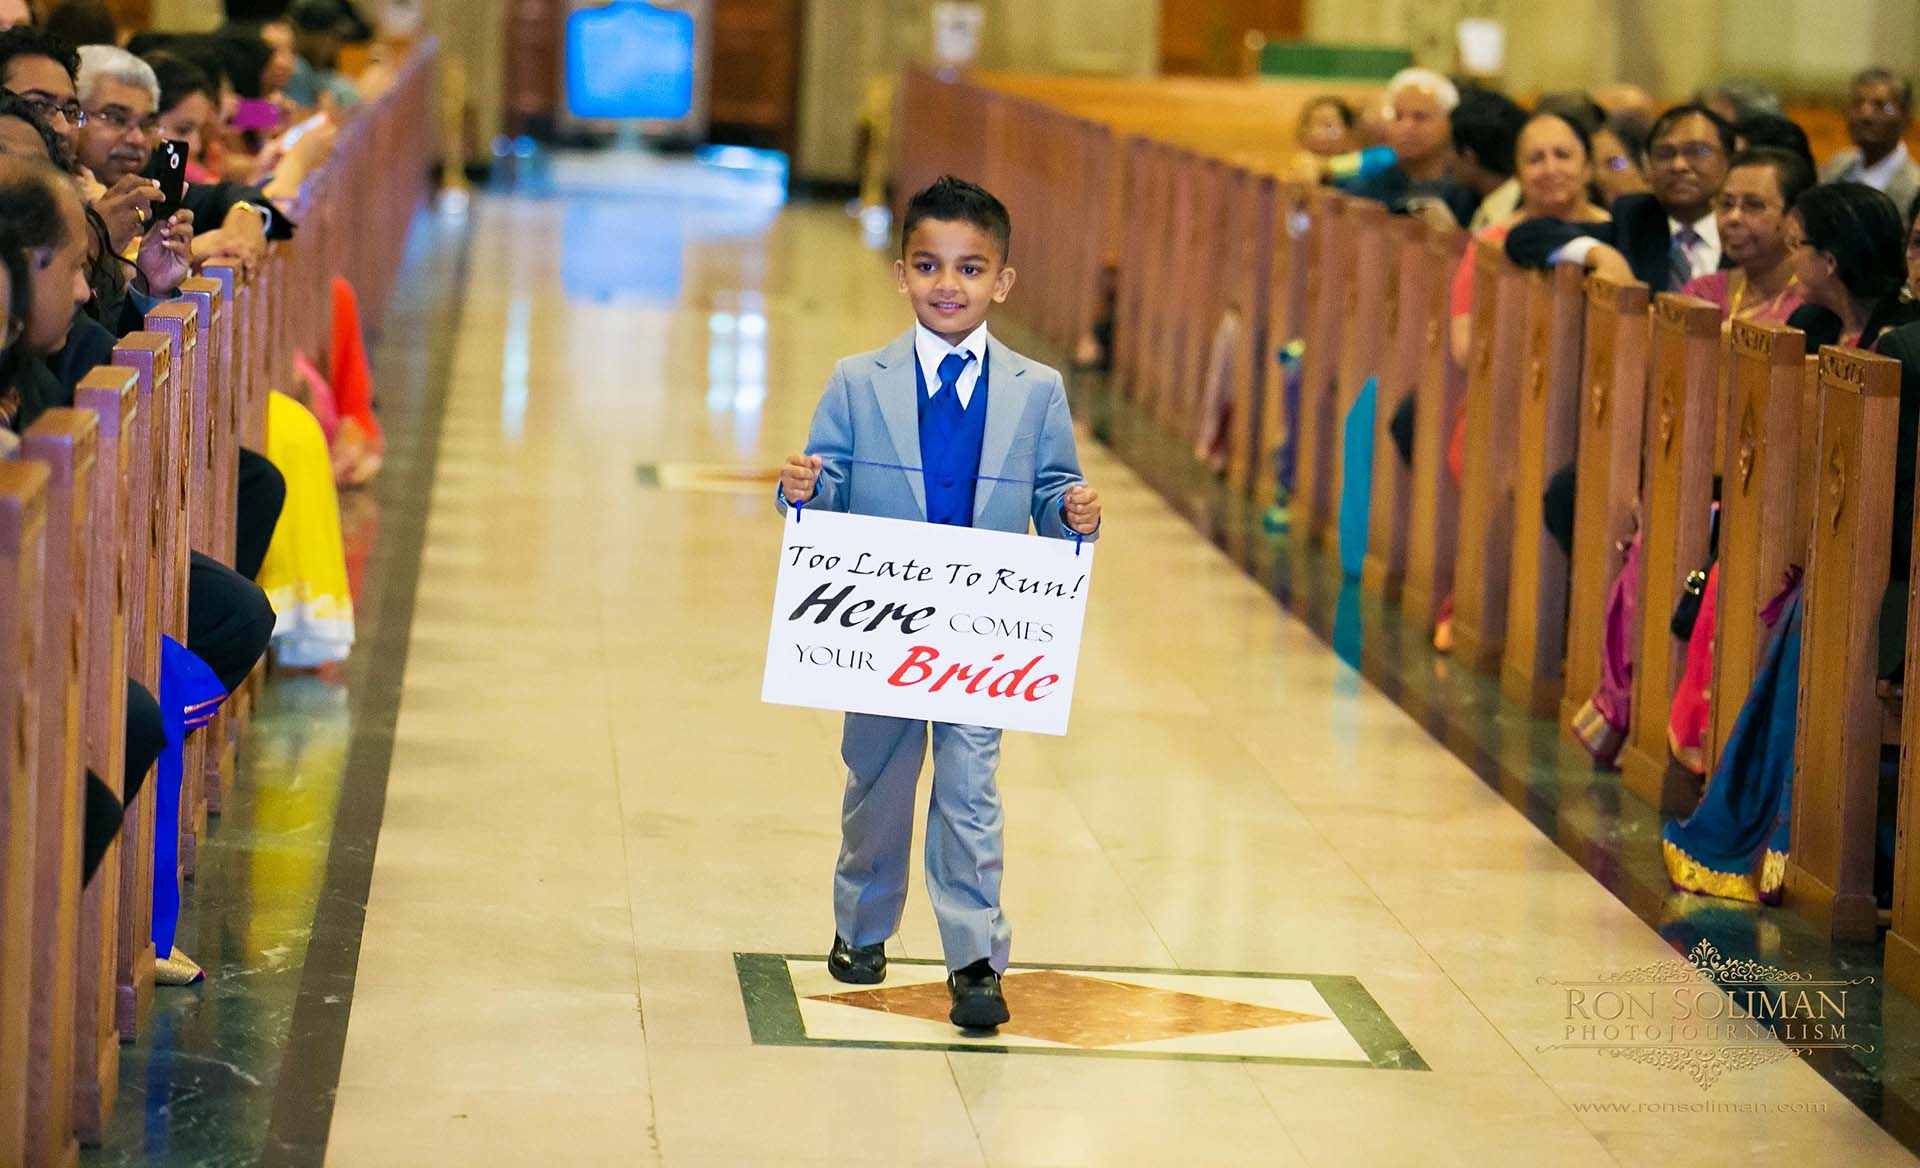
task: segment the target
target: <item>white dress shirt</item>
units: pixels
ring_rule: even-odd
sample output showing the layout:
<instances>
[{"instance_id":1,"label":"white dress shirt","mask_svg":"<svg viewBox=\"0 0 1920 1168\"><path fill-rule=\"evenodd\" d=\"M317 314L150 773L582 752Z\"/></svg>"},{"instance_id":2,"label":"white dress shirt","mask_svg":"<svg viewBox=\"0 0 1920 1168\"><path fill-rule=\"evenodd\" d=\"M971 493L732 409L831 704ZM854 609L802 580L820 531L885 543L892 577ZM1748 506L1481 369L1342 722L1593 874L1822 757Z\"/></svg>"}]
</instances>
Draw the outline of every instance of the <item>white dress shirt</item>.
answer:
<instances>
[{"instance_id":1,"label":"white dress shirt","mask_svg":"<svg viewBox=\"0 0 1920 1168\"><path fill-rule=\"evenodd\" d=\"M989 334L984 322L956 346L950 345L922 324L915 321L915 350L922 372L927 394L931 397L940 387L939 366L946 357L956 352L966 352L972 356L962 371L955 387L962 410L968 406L986 359Z\"/></svg>"},{"instance_id":2,"label":"white dress shirt","mask_svg":"<svg viewBox=\"0 0 1920 1168\"><path fill-rule=\"evenodd\" d=\"M1722 248L1715 216L1711 213L1690 225L1699 239L1687 250L1691 271L1690 278L1696 278L1718 270L1721 263ZM1683 228L1687 226L1669 215L1670 241L1677 241Z\"/></svg>"}]
</instances>

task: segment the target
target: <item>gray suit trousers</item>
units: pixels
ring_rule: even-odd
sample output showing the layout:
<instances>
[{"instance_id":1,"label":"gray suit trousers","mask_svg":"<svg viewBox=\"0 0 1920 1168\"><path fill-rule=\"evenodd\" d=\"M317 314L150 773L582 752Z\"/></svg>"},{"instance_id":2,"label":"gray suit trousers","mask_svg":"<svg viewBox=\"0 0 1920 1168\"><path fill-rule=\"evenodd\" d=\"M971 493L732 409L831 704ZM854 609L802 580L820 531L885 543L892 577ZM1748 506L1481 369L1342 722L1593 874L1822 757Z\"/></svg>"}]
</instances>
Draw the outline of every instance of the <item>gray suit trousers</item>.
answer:
<instances>
[{"instance_id":1,"label":"gray suit trousers","mask_svg":"<svg viewBox=\"0 0 1920 1168\"><path fill-rule=\"evenodd\" d=\"M1011 928L1000 906L1003 817L995 780L1000 754L1000 730L932 722L934 773L926 836L926 879L948 967L954 970L986 957L997 971L1007 968ZM843 840L833 883L836 930L852 946L882 943L897 931L905 904L917 782L925 760L929 722L861 714L846 715L842 752L849 771L843 806Z\"/></svg>"}]
</instances>

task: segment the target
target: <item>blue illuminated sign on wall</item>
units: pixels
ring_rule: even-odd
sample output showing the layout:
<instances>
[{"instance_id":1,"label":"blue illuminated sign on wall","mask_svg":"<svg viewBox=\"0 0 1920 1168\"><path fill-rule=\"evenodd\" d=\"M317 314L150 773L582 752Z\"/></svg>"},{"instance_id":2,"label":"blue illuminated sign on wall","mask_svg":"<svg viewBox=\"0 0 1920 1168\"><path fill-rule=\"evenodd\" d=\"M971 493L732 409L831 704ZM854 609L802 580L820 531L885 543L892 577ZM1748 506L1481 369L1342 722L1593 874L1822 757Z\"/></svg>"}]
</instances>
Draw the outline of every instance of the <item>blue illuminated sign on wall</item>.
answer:
<instances>
[{"instance_id":1,"label":"blue illuminated sign on wall","mask_svg":"<svg viewBox=\"0 0 1920 1168\"><path fill-rule=\"evenodd\" d=\"M696 24L691 13L658 8L638 0L616 0L602 8L577 10L567 19L566 72L568 102L573 116L594 119L679 120L691 114L694 95Z\"/></svg>"}]
</instances>

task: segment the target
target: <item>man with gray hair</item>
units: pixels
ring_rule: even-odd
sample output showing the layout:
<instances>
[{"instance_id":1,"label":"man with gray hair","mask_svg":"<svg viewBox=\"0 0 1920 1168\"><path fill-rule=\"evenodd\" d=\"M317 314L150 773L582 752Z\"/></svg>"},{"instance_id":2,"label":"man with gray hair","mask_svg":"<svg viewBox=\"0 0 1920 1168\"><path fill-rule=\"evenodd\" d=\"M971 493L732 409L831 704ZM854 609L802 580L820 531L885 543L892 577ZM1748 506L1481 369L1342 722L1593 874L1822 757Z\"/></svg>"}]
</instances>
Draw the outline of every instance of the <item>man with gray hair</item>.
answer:
<instances>
[{"instance_id":1,"label":"man with gray hair","mask_svg":"<svg viewBox=\"0 0 1920 1168\"><path fill-rule=\"evenodd\" d=\"M1392 165L1378 172L1335 182L1350 194L1382 202L1396 213L1423 213L1444 206L1456 224L1469 222L1479 198L1449 174L1453 142L1449 115L1460 103L1459 90L1448 78L1428 68L1407 68L1397 74L1387 83L1385 136L1396 157Z\"/></svg>"},{"instance_id":2,"label":"man with gray hair","mask_svg":"<svg viewBox=\"0 0 1920 1168\"><path fill-rule=\"evenodd\" d=\"M1854 76L1847 106L1847 127L1854 147L1834 155L1820 170L1822 182L1857 182L1879 189L1890 197L1903 215L1909 215L1920 187L1920 172L1903 139L1912 119L1912 88L1910 82L1882 68L1870 68Z\"/></svg>"},{"instance_id":3,"label":"man with gray hair","mask_svg":"<svg viewBox=\"0 0 1920 1168\"><path fill-rule=\"evenodd\" d=\"M90 44L79 49L80 63L76 85L78 100L87 117L76 141L78 160L91 171L97 181L110 188L120 180L143 170L157 141L159 88L154 72L146 62L118 47Z\"/></svg>"}]
</instances>

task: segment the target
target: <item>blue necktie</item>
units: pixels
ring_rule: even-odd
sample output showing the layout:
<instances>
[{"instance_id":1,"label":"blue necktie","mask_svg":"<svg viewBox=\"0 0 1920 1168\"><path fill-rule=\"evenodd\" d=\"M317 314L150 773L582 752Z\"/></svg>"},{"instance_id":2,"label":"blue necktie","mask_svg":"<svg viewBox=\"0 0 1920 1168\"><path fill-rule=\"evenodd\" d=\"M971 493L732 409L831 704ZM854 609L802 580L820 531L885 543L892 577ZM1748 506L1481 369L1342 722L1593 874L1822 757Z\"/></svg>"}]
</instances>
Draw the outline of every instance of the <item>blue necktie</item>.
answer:
<instances>
[{"instance_id":1,"label":"blue necktie","mask_svg":"<svg viewBox=\"0 0 1920 1168\"><path fill-rule=\"evenodd\" d=\"M972 357L971 352L957 351L943 358L937 370L939 386L932 396L932 404L944 406L949 401L953 404L949 407L956 415L962 411L957 391L957 383Z\"/></svg>"}]
</instances>

